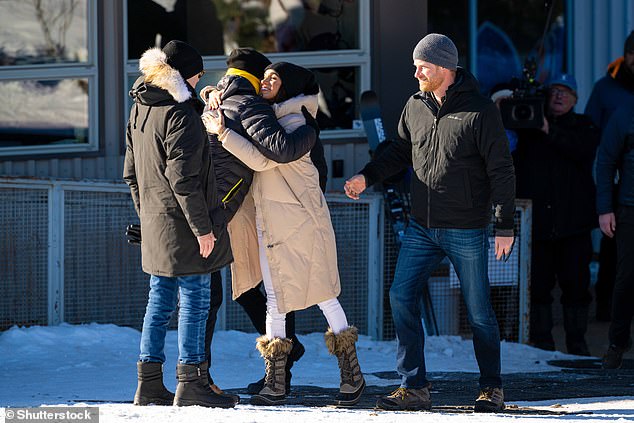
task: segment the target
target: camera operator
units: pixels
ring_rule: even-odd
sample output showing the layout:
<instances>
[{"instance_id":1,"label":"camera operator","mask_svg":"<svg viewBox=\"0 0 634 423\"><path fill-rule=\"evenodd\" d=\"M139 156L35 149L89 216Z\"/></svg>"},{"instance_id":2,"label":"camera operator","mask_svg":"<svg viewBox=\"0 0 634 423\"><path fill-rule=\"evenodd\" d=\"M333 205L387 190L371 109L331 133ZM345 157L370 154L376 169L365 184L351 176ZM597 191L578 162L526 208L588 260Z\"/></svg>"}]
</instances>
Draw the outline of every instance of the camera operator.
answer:
<instances>
[{"instance_id":1,"label":"camera operator","mask_svg":"<svg viewBox=\"0 0 634 423\"><path fill-rule=\"evenodd\" d=\"M574 113L573 108L577 102L577 85L573 76L565 74L549 84L545 100L545 115L543 125L540 129L518 129L518 146L513 154L516 171L517 198L530 198L533 202L533 231L531 277L531 307L530 340L534 346L547 350L554 350L555 346L551 331L553 326L551 292L557 280L562 291L561 302L563 306L567 351L572 354L589 355L585 337L591 296L589 292L590 277L589 266L592 254L591 230L596 226L597 219L594 208L595 190L592 175L592 166L599 140L599 132L588 116Z\"/></svg>"}]
</instances>

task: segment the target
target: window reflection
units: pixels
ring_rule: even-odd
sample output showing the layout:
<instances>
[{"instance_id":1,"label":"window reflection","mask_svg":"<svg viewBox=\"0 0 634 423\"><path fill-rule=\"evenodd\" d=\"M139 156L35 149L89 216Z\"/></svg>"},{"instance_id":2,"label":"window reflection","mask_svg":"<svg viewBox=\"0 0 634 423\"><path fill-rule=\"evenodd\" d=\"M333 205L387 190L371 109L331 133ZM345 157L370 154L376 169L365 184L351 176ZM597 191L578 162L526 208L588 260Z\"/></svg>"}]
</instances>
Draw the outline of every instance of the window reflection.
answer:
<instances>
[{"instance_id":1,"label":"window reflection","mask_svg":"<svg viewBox=\"0 0 634 423\"><path fill-rule=\"evenodd\" d=\"M0 147L53 144L88 143L88 124L89 120L88 105L88 79L64 79L62 80L33 80L0 82L0 136Z\"/></svg>"},{"instance_id":2,"label":"window reflection","mask_svg":"<svg viewBox=\"0 0 634 423\"><path fill-rule=\"evenodd\" d=\"M84 62L88 60L87 29L87 0L1 0L0 5L0 66L24 65L66 62Z\"/></svg>"},{"instance_id":3,"label":"window reflection","mask_svg":"<svg viewBox=\"0 0 634 423\"><path fill-rule=\"evenodd\" d=\"M535 79L542 83L548 80L550 76L561 74L565 69L565 29L564 14L565 2L553 2L551 6L553 8L551 20L547 26L548 10L542 0L527 0L523 2L521 14L516 13L513 5L504 0L487 0L478 2L478 32L477 36L478 50L477 66L479 79L483 92L490 90L495 84L508 82L514 77L524 79L523 69L527 59L535 59L537 66ZM546 35L542 49L542 35Z\"/></svg>"},{"instance_id":4,"label":"window reflection","mask_svg":"<svg viewBox=\"0 0 634 423\"><path fill-rule=\"evenodd\" d=\"M238 47L250 46L264 53L277 52L359 49L359 11L358 0L263 0L246 2L234 0L128 0L128 59L137 59L148 47L163 47L170 39L180 39L192 45L203 55L223 55Z\"/></svg>"},{"instance_id":5,"label":"window reflection","mask_svg":"<svg viewBox=\"0 0 634 423\"><path fill-rule=\"evenodd\" d=\"M359 68L353 67L344 67L340 68L324 68L312 69L320 86L319 110L318 111L317 120L321 129L351 129L356 113L356 100L359 91L358 87L359 83Z\"/></svg>"},{"instance_id":6,"label":"window reflection","mask_svg":"<svg viewBox=\"0 0 634 423\"><path fill-rule=\"evenodd\" d=\"M469 34L469 4L475 0L456 0L450 3L443 0L428 0L429 31L447 34L456 43L460 56L459 65L469 68L472 64L468 60L470 37L477 37L477 56L475 65L482 92L488 93L493 86L500 83L507 83L513 78L522 78L524 63L527 58L535 58L538 66L536 80L543 83L552 75L558 75L565 71L565 2L545 2L541 0L527 0L522 2L521 13L517 13L517 3L506 0L477 0L478 29L476 34ZM545 3L553 6L551 21L545 29L548 13ZM540 50L541 38L546 28L544 48Z\"/></svg>"},{"instance_id":7,"label":"window reflection","mask_svg":"<svg viewBox=\"0 0 634 423\"><path fill-rule=\"evenodd\" d=\"M144 51L151 47L162 47L172 39L178 39L187 42L194 47L203 55L223 55L223 34L214 1L208 0L128 0L128 59L138 59Z\"/></svg>"}]
</instances>

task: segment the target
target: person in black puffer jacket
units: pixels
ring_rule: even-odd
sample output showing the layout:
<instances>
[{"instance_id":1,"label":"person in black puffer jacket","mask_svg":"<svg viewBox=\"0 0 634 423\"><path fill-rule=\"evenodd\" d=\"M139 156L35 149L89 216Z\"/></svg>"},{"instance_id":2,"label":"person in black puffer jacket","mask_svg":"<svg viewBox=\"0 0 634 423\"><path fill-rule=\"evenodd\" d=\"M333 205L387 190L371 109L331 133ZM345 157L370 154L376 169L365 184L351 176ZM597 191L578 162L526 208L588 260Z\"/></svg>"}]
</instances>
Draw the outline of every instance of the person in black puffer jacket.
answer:
<instances>
[{"instance_id":1,"label":"person in black puffer jacket","mask_svg":"<svg viewBox=\"0 0 634 423\"><path fill-rule=\"evenodd\" d=\"M322 189L325 189L325 159L323 159L323 147L318 142L318 128L314 119L308 114L307 121L310 125L305 125L288 134L278 122L276 115L269 103L260 96L260 82L264 75L265 68L271 63L265 56L251 48L239 48L232 51L227 60L228 71L214 89L222 91L221 100L226 125L251 141L268 158L280 163L286 163L294 161L310 151L314 161L320 170L320 184L323 180ZM237 230L244 234L244 227L248 222L243 219L239 211L249 191L254 172L233 155L225 150L216 135L208 134L217 184L217 192L220 197L226 220L229 224L229 233ZM244 309L258 332L263 333L266 310L266 298L260 289L256 287L234 298ZM222 303L221 277L220 272L214 272L211 279L220 283L214 284L207 326L205 342L207 357L211 357L211 345L218 310ZM287 367L288 375L294 362L300 359L304 352L304 348L295 335L295 322L293 312L287 320L287 332L294 344L289 358ZM241 246L232 243L235 261L248 260ZM256 393L260 391L263 380L249 385L248 391ZM201 97L206 100L209 93L214 87L206 87L201 90ZM223 392L216 387L210 374L208 374L209 382L217 392ZM290 376L286 379L290 382Z\"/></svg>"}]
</instances>

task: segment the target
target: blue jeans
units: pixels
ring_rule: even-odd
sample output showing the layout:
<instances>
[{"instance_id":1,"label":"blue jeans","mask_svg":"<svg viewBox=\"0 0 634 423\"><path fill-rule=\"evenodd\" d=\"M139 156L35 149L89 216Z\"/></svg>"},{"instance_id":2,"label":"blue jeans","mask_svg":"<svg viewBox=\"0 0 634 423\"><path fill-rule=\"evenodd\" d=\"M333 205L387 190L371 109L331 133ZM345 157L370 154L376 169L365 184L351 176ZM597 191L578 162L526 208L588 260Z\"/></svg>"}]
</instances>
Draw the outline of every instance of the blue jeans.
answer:
<instances>
[{"instance_id":1,"label":"blue jeans","mask_svg":"<svg viewBox=\"0 0 634 423\"><path fill-rule=\"evenodd\" d=\"M180 304L178 330L179 363L186 364L197 364L205 361L205 334L206 322L210 304L210 274L176 277L167 277L151 275L149 297L143 324L140 346L140 361L149 362L165 362L164 348L166 334L169 322L178 301L178 292L180 292Z\"/></svg>"},{"instance_id":2,"label":"blue jeans","mask_svg":"<svg viewBox=\"0 0 634 423\"><path fill-rule=\"evenodd\" d=\"M498 324L490 302L488 272L488 254L489 242L487 229L451 229L447 228L427 229L412 220L405 233L399 254L393 283L390 292L390 301L397 338L397 371L402 378L401 387L419 389L427 384L424 356L424 333L421 320L421 302L422 288L443 258L447 256L454 266L459 279L468 314L468 320L472 328L474 349L480 372L480 387L501 387L500 366L500 340Z\"/></svg>"}]
</instances>

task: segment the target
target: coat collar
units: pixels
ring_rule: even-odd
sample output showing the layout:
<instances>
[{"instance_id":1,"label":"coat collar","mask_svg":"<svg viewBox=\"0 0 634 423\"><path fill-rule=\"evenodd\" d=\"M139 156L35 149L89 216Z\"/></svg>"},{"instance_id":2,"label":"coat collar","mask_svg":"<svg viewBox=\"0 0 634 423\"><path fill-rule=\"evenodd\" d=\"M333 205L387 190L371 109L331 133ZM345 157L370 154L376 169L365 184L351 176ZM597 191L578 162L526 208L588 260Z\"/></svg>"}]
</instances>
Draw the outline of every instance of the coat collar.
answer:
<instances>
[{"instance_id":1,"label":"coat collar","mask_svg":"<svg viewBox=\"0 0 634 423\"><path fill-rule=\"evenodd\" d=\"M318 95L309 95L307 96L302 94L279 103L271 104L274 110L278 119L286 115L294 113L300 114L302 106L306 107L310 114L316 117L318 106Z\"/></svg>"}]
</instances>

